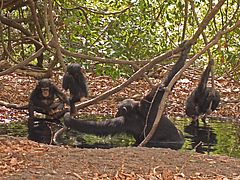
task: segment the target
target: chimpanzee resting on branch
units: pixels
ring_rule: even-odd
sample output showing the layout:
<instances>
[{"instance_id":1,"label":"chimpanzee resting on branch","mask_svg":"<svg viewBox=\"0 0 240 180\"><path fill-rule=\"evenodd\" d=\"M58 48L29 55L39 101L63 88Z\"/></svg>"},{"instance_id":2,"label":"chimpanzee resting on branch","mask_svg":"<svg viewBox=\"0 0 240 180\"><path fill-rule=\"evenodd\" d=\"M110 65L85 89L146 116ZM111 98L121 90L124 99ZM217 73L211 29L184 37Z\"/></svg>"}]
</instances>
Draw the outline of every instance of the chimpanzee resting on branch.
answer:
<instances>
[{"instance_id":1,"label":"chimpanzee resting on branch","mask_svg":"<svg viewBox=\"0 0 240 180\"><path fill-rule=\"evenodd\" d=\"M70 64L67 69L67 73L64 75L63 80L62 86L65 90L69 89L70 90L70 94L71 96L69 100L70 102L70 111L73 116L77 115L77 111L74 103L79 102L82 97L87 97L88 93L88 87L86 83L86 80L82 72L83 71L81 66L79 65L81 64L74 63L72 64Z\"/></svg>"},{"instance_id":2,"label":"chimpanzee resting on branch","mask_svg":"<svg viewBox=\"0 0 240 180\"><path fill-rule=\"evenodd\" d=\"M69 100L67 96L58 89L57 86L51 84L51 81L48 79L43 79L38 82L38 83L36 87L32 92L30 96L29 105L29 113L30 119L32 118L33 120L34 116L34 111L48 115L53 116L54 119L58 119L63 116L65 112L63 111L64 107L64 103L65 103L69 104ZM58 97L60 101L55 101Z\"/></svg>"},{"instance_id":3,"label":"chimpanzee resting on branch","mask_svg":"<svg viewBox=\"0 0 240 180\"><path fill-rule=\"evenodd\" d=\"M201 77L201 79L197 88L193 90L193 91L188 98L186 102L186 114L190 117L191 117L193 122L198 123L198 116L200 116L202 114L209 114L216 109L220 101L220 97L219 93L215 90L214 89L215 95L211 93L212 89L212 88L207 87L207 83L209 76L209 72L210 74L211 67L210 63L209 63L206 69L203 73ZM210 105L211 103L211 108L209 110Z\"/></svg>"},{"instance_id":4,"label":"chimpanzee resting on branch","mask_svg":"<svg viewBox=\"0 0 240 180\"><path fill-rule=\"evenodd\" d=\"M64 114L64 124L68 127L84 133L99 135L112 135L120 133L125 133L133 135L136 141L136 145L140 144L142 141L150 131L152 127L156 117L158 109L165 91L165 87L167 87L171 80L174 76L183 66L187 57L188 52L189 52L191 48L190 46L184 48L178 61L172 69L168 74L163 84L160 84L153 88L151 92L140 101L135 101L131 99L127 99L121 102L118 107L118 111L115 118L109 119L102 122L97 122L93 120L84 120L73 118L72 119L69 113ZM184 138L181 132L174 125L168 118L162 115L161 119L155 132L151 139L146 146L153 147L167 147L175 149L181 148L184 141Z\"/></svg>"}]
</instances>

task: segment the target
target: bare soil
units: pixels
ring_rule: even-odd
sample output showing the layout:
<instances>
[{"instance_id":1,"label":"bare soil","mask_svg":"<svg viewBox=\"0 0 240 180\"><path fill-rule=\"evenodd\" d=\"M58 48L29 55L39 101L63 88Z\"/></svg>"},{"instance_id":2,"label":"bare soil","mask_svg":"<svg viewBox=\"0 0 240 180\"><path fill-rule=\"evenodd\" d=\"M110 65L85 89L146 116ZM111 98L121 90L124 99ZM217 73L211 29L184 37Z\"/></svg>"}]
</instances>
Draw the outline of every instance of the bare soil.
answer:
<instances>
[{"instance_id":1,"label":"bare soil","mask_svg":"<svg viewBox=\"0 0 240 180\"><path fill-rule=\"evenodd\" d=\"M0 179L55 179L66 179L70 180L81 179L164 179L240 179L240 158L232 158L227 156L217 155L208 155L189 152L191 151L177 151L169 149L157 148L135 147L123 147L107 149L88 149L72 148L68 146L57 146L41 144L21 138L6 136L0 136Z\"/></svg>"}]
</instances>

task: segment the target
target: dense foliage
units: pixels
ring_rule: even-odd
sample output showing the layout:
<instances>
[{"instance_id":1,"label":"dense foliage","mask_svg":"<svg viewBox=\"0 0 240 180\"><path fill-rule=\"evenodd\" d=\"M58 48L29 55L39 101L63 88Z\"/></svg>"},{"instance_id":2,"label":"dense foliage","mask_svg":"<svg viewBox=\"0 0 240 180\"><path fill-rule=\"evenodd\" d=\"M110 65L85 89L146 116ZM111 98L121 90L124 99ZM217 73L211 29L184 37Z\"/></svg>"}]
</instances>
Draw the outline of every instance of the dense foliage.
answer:
<instances>
[{"instance_id":1,"label":"dense foliage","mask_svg":"<svg viewBox=\"0 0 240 180\"><path fill-rule=\"evenodd\" d=\"M198 28L191 4L192 0L188 2L186 10L186 1L180 0L176 1L168 0L161 1L151 0L124 1L108 0L55 0L53 3L53 14L59 38L60 45L69 51L97 57L125 60L131 61L140 60L149 60L173 48L178 46L183 39L190 39L194 34ZM239 39L240 29L238 28L227 34L219 41L218 45L214 46L210 49L212 56L215 60L215 64L219 72L222 73L224 68L232 57L231 66L228 66L228 70L239 63L240 51ZM208 42L223 28L237 10L236 16L229 26L232 26L240 16L238 8L239 1L235 0L228 0L224 4L214 18L207 26L204 31ZM82 62L86 69L92 69L98 74L105 74L113 77L130 74L135 70L131 67L117 64L107 64L66 56L64 58L65 62L71 62L75 61ZM198 20L200 23L206 15L217 3L216 1L195 1L193 2ZM34 48L33 44L24 43L22 47L20 43L15 43L13 58L20 59L31 55ZM12 19L31 18L31 11L29 6L24 6L8 13L6 11L12 8L3 9L2 14L6 16L11 16ZM44 0L39 0L35 3L39 20L40 26L44 34L46 30L44 24ZM201 35L197 43L193 48L192 53L196 53L206 46ZM29 19L25 19L23 26L30 30L33 34L37 34L33 23ZM195 65L200 66L205 65L209 57L206 52L196 61ZM44 57L45 65L55 57L52 53L45 52ZM21 39L22 34L17 31L10 29L12 39ZM3 39L10 39L7 29L3 28ZM183 25L186 21L186 26Z\"/></svg>"}]
</instances>

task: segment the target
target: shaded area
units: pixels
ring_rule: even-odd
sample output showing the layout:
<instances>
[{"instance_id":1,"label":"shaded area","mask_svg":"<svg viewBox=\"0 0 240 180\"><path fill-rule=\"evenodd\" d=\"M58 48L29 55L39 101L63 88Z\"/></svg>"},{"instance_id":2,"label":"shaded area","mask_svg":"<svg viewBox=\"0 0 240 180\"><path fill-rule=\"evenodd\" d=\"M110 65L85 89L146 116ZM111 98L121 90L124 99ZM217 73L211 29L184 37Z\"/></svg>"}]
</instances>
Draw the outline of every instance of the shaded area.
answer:
<instances>
[{"instance_id":1,"label":"shaded area","mask_svg":"<svg viewBox=\"0 0 240 180\"><path fill-rule=\"evenodd\" d=\"M207 125L199 126L198 127L192 122L191 124L184 127L184 132L189 134L190 135L186 135L185 138L189 138L191 139L192 149L196 146L201 142L202 142L196 149L197 152L202 153L209 153L215 151L216 149L214 146L217 144L216 133L213 132L213 128Z\"/></svg>"}]
</instances>

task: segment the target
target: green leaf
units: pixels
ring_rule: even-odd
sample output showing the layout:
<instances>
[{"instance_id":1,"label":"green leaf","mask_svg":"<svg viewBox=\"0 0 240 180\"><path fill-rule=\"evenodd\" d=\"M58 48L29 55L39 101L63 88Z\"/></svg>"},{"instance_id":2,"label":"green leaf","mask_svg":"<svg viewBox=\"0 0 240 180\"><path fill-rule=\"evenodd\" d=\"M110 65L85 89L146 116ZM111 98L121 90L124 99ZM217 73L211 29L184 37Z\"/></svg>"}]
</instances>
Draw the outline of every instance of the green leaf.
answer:
<instances>
[{"instance_id":1,"label":"green leaf","mask_svg":"<svg viewBox=\"0 0 240 180\"><path fill-rule=\"evenodd\" d=\"M190 154L194 154L196 151L196 149L192 149L191 151L190 149Z\"/></svg>"}]
</instances>

